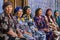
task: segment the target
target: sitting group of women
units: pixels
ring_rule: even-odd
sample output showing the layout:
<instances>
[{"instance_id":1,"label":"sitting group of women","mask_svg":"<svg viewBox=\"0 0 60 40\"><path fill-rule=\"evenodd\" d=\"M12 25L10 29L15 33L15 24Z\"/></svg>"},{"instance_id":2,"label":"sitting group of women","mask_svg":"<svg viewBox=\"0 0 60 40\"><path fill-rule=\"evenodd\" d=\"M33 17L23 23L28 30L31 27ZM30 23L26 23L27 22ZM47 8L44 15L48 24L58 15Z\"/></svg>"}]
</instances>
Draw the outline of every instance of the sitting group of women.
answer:
<instances>
[{"instance_id":1,"label":"sitting group of women","mask_svg":"<svg viewBox=\"0 0 60 40\"><path fill-rule=\"evenodd\" d=\"M29 6L25 6L22 10L22 7L19 7L19 6L14 9L14 16L12 13L13 7L11 2L6 2L4 3L2 9L3 7L3 12L0 16L0 40L52 40L59 39L60 33L60 20L59 22L60 19L58 10L55 10L54 13L54 18L52 15L52 10L51 9L47 9L46 12L45 16L42 15L43 10L41 8L37 8L35 11L35 15L33 18L31 15L31 8Z\"/></svg>"}]
</instances>

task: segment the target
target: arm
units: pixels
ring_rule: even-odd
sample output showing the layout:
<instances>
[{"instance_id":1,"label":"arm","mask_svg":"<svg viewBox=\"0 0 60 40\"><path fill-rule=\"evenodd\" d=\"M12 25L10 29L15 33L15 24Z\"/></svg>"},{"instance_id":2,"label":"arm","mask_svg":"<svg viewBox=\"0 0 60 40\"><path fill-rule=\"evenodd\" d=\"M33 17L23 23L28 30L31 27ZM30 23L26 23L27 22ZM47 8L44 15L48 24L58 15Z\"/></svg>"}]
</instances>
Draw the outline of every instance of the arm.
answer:
<instances>
[{"instance_id":1,"label":"arm","mask_svg":"<svg viewBox=\"0 0 60 40\"><path fill-rule=\"evenodd\" d=\"M23 35L21 31L20 33L21 29L17 28L16 31L17 29L17 34L19 38L23 38Z\"/></svg>"},{"instance_id":2,"label":"arm","mask_svg":"<svg viewBox=\"0 0 60 40\"><path fill-rule=\"evenodd\" d=\"M51 23L49 22L48 21L47 17L45 15L45 22L47 23L48 27L53 29L54 30L58 30L56 28L55 19L52 19L55 21Z\"/></svg>"},{"instance_id":3,"label":"arm","mask_svg":"<svg viewBox=\"0 0 60 40\"><path fill-rule=\"evenodd\" d=\"M1 26L0 27L1 27L3 31L2 32L6 34L8 34L14 37L18 36L17 35L15 32L14 33L12 29L9 28L11 27L8 27L8 25L7 21L4 20L4 17L1 16L0 18L1 22ZM6 18L6 20L7 20L7 19Z\"/></svg>"},{"instance_id":4,"label":"arm","mask_svg":"<svg viewBox=\"0 0 60 40\"><path fill-rule=\"evenodd\" d=\"M32 33L25 31L24 30L24 34L28 34L28 35L32 36Z\"/></svg>"},{"instance_id":5,"label":"arm","mask_svg":"<svg viewBox=\"0 0 60 40\"><path fill-rule=\"evenodd\" d=\"M6 33L14 37L18 37L16 33L12 31L14 30L11 29Z\"/></svg>"}]
</instances>

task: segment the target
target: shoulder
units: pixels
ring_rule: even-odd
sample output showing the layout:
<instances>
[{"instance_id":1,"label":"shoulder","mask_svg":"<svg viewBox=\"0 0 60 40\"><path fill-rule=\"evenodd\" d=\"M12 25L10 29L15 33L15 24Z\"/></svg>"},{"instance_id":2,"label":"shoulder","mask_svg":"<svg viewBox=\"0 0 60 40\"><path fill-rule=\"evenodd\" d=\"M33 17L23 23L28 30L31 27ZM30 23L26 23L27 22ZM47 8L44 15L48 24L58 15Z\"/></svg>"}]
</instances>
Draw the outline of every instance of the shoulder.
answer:
<instances>
[{"instance_id":1,"label":"shoulder","mask_svg":"<svg viewBox=\"0 0 60 40\"><path fill-rule=\"evenodd\" d=\"M0 18L1 20L4 16L5 17L4 13L2 13L0 14Z\"/></svg>"},{"instance_id":2,"label":"shoulder","mask_svg":"<svg viewBox=\"0 0 60 40\"><path fill-rule=\"evenodd\" d=\"M34 19L38 18L36 17L35 15Z\"/></svg>"},{"instance_id":3,"label":"shoulder","mask_svg":"<svg viewBox=\"0 0 60 40\"><path fill-rule=\"evenodd\" d=\"M2 13L1 12L0 17L3 16L4 18L4 13Z\"/></svg>"},{"instance_id":4,"label":"shoulder","mask_svg":"<svg viewBox=\"0 0 60 40\"><path fill-rule=\"evenodd\" d=\"M26 17L28 15L24 14L23 17Z\"/></svg>"},{"instance_id":5,"label":"shoulder","mask_svg":"<svg viewBox=\"0 0 60 40\"><path fill-rule=\"evenodd\" d=\"M47 16L44 16L45 21L49 21L48 20Z\"/></svg>"},{"instance_id":6,"label":"shoulder","mask_svg":"<svg viewBox=\"0 0 60 40\"><path fill-rule=\"evenodd\" d=\"M46 18L47 18L47 16L43 16Z\"/></svg>"},{"instance_id":7,"label":"shoulder","mask_svg":"<svg viewBox=\"0 0 60 40\"><path fill-rule=\"evenodd\" d=\"M60 15L59 18L60 20Z\"/></svg>"},{"instance_id":8,"label":"shoulder","mask_svg":"<svg viewBox=\"0 0 60 40\"><path fill-rule=\"evenodd\" d=\"M17 19L17 17L15 16L12 17L15 19Z\"/></svg>"},{"instance_id":9,"label":"shoulder","mask_svg":"<svg viewBox=\"0 0 60 40\"><path fill-rule=\"evenodd\" d=\"M43 14L42 17L44 17Z\"/></svg>"},{"instance_id":10,"label":"shoulder","mask_svg":"<svg viewBox=\"0 0 60 40\"><path fill-rule=\"evenodd\" d=\"M13 21L18 22L17 17L15 16L13 16Z\"/></svg>"},{"instance_id":11,"label":"shoulder","mask_svg":"<svg viewBox=\"0 0 60 40\"><path fill-rule=\"evenodd\" d=\"M39 18L35 16L34 19L34 20L38 20Z\"/></svg>"},{"instance_id":12,"label":"shoulder","mask_svg":"<svg viewBox=\"0 0 60 40\"><path fill-rule=\"evenodd\" d=\"M22 17L21 20L24 21L26 20Z\"/></svg>"}]
</instances>

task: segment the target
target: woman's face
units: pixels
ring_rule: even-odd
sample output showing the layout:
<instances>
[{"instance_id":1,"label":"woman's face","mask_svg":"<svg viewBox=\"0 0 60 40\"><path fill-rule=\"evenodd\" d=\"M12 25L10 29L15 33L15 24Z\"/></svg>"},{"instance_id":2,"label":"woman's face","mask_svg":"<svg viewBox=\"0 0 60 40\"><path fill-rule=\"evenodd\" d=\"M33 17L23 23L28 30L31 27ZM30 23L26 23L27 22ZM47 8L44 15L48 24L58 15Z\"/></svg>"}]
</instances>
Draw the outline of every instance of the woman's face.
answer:
<instances>
[{"instance_id":1,"label":"woman's face","mask_svg":"<svg viewBox=\"0 0 60 40\"><path fill-rule=\"evenodd\" d=\"M47 13L48 16L51 16L52 15L52 11L50 9Z\"/></svg>"},{"instance_id":2,"label":"woman's face","mask_svg":"<svg viewBox=\"0 0 60 40\"><path fill-rule=\"evenodd\" d=\"M59 16L59 12L56 12L55 15L58 16Z\"/></svg>"},{"instance_id":3,"label":"woman's face","mask_svg":"<svg viewBox=\"0 0 60 40\"><path fill-rule=\"evenodd\" d=\"M22 16L23 12L22 8L21 10L20 8L18 12L17 11L17 16L20 17Z\"/></svg>"},{"instance_id":4,"label":"woman's face","mask_svg":"<svg viewBox=\"0 0 60 40\"><path fill-rule=\"evenodd\" d=\"M8 5L8 6L4 8L6 9L4 9L7 14L10 14L11 13L13 8L12 9L12 5Z\"/></svg>"},{"instance_id":5,"label":"woman's face","mask_svg":"<svg viewBox=\"0 0 60 40\"><path fill-rule=\"evenodd\" d=\"M31 13L31 9L29 7L26 11L26 12L29 16Z\"/></svg>"},{"instance_id":6,"label":"woman's face","mask_svg":"<svg viewBox=\"0 0 60 40\"><path fill-rule=\"evenodd\" d=\"M41 8L38 12L38 15L41 16L42 14L42 10Z\"/></svg>"}]
</instances>

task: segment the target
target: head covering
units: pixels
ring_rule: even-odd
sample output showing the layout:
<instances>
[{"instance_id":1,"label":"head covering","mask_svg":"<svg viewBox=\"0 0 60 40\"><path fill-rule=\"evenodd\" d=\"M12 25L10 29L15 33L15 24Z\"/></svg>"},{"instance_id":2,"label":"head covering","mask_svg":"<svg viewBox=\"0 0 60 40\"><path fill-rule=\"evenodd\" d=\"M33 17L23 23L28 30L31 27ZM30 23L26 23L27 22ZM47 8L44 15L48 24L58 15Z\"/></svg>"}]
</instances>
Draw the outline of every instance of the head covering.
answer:
<instances>
[{"instance_id":1,"label":"head covering","mask_svg":"<svg viewBox=\"0 0 60 40\"><path fill-rule=\"evenodd\" d=\"M5 2L3 5L3 11L4 9L4 8L8 6L8 5L12 5L12 3L10 2Z\"/></svg>"},{"instance_id":2,"label":"head covering","mask_svg":"<svg viewBox=\"0 0 60 40\"><path fill-rule=\"evenodd\" d=\"M24 10L28 10L26 9L30 8L30 6L26 6L25 5Z\"/></svg>"},{"instance_id":3,"label":"head covering","mask_svg":"<svg viewBox=\"0 0 60 40\"><path fill-rule=\"evenodd\" d=\"M22 8L18 6L18 7L15 8L14 13L16 13L19 9L23 9Z\"/></svg>"},{"instance_id":4,"label":"head covering","mask_svg":"<svg viewBox=\"0 0 60 40\"><path fill-rule=\"evenodd\" d=\"M23 9L24 14L26 14L26 10L31 7L29 6L25 6Z\"/></svg>"},{"instance_id":5,"label":"head covering","mask_svg":"<svg viewBox=\"0 0 60 40\"><path fill-rule=\"evenodd\" d=\"M54 11L54 15L56 18L56 12L60 12L57 10Z\"/></svg>"},{"instance_id":6,"label":"head covering","mask_svg":"<svg viewBox=\"0 0 60 40\"><path fill-rule=\"evenodd\" d=\"M58 12L58 10L55 10L54 13Z\"/></svg>"}]
</instances>

